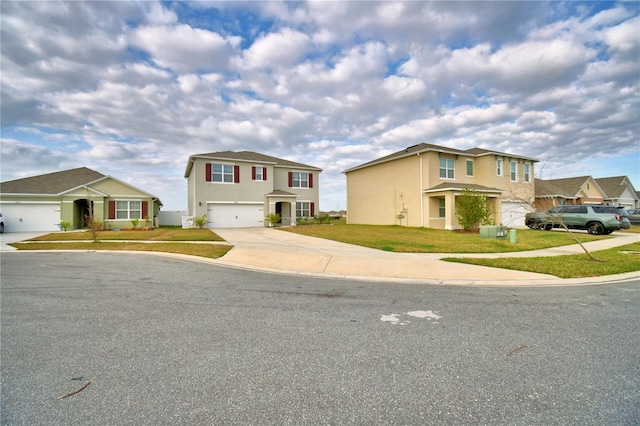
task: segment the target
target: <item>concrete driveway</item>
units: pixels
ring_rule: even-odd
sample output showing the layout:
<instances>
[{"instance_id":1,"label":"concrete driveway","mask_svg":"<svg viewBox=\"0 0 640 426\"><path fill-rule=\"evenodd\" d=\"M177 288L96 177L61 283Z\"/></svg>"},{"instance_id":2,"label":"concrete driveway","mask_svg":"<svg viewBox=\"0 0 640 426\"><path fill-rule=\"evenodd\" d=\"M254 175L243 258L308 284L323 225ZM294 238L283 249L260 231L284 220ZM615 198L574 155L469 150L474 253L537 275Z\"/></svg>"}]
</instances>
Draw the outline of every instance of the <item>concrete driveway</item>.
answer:
<instances>
[{"instance_id":1,"label":"concrete driveway","mask_svg":"<svg viewBox=\"0 0 640 426\"><path fill-rule=\"evenodd\" d=\"M26 240L40 236L48 234L50 232L18 232L10 233L4 232L6 233L0 234L0 252L5 251L13 251L18 250L13 247L8 245L9 244L18 242Z\"/></svg>"}]
</instances>

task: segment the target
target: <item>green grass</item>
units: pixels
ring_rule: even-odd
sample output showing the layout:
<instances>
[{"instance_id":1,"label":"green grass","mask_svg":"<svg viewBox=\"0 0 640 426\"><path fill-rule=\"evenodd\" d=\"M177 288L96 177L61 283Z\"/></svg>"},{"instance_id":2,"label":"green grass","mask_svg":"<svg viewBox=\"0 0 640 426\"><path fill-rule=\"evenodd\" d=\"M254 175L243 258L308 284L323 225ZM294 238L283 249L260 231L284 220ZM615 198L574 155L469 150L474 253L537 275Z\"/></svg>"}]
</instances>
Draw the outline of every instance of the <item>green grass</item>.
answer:
<instances>
[{"instance_id":1,"label":"green grass","mask_svg":"<svg viewBox=\"0 0 640 426\"><path fill-rule=\"evenodd\" d=\"M223 256L231 249L231 245L211 244L196 244L180 243L176 242L172 243L159 242L155 243L125 242L98 242L89 241L85 242L48 242L14 243L10 245L20 250L52 250L115 251L136 251L161 252L181 254L211 258L218 258Z\"/></svg>"},{"instance_id":2,"label":"green grass","mask_svg":"<svg viewBox=\"0 0 640 426\"><path fill-rule=\"evenodd\" d=\"M283 228L278 228L279 230L343 242L388 251L410 253L499 253L534 250L560 246L576 244L575 240L566 232L551 231L517 230L517 243L513 244L508 239L502 240L480 238L479 234L471 233L463 233L426 228L413 228L397 226L348 225L341 221L336 221L331 225L311 225ZM594 236L581 232L574 233L582 243L594 241L612 237L608 236Z\"/></svg>"},{"instance_id":3,"label":"green grass","mask_svg":"<svg viewBox=\"0 0 640 426\"><path fill-rule=\"evenodd\" d=\"M118 231L108 230L102 231L98 233L98 241L119 240L136 240L159 241L223 241L223 239L209 229L185 229L173 227L161 227L150 230L122 230ZM91 233L87 231L72 231L70 232L58 232L45 235L33 239L30 241L54 241L93 240Z\"/></svg>"},{"instance_id":4,"label":"green grass","mask_svg":"<svg viewBox=\"0 0 640 426\"><path fill-rule=\"evenodd\" d=\"M590 253L601 261L596 263L585 254L568 255L551 257L513 258L497 258L493 259L477 258L448 258L442 259L448 261L507 269L533 272L553 275L562 278L576 278L600 276L640 271L640 242L628 245Z\"/></svg>"}]
</instances>

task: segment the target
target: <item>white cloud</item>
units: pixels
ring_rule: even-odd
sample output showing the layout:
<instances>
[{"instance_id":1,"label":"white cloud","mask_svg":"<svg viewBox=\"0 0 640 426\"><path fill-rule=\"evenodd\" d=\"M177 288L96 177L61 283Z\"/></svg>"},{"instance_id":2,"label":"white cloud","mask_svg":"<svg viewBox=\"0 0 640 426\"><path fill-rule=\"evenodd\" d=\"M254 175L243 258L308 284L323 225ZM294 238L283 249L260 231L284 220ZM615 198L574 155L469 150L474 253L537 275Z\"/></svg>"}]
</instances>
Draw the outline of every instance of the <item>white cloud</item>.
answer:
<instances>
[{"instance_id":1,"label":"white cloud","mask_svg":"<svg viewBox=\"0 0 640 426\"><path fill-rule=\"evenodd\" d=\"M261 68L265 67L270 68L286 67L296 63L298 59L304 55L309 45L310 39L306 34L286 28L276 33L270 33L256 40L248 50L244 52L243 57L242 66L250 68Z\"/></svg>"}]
</instances>

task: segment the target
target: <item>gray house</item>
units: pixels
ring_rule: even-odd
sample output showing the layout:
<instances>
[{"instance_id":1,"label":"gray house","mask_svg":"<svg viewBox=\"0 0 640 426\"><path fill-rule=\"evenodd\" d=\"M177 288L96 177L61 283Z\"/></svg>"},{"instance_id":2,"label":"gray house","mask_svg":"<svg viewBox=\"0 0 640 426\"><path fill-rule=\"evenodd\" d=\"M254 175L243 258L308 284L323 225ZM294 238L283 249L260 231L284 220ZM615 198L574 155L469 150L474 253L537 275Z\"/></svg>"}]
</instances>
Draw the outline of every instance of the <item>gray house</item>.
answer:
<instances>
[{"instance_id":1,"label":"gray house","mask_svg":"<svg viewBox=\"0 0 640 426\"><path fill-rule=\"evenodd\" d=\"M319 174L322 170L316 167L290 161L250 151L225 151L190 155L184 175L188 184L188 216L207 216L207 226L211 228L259 227L268 225L266 218L271 213L279 214L283 225L295 225L297 217L311 217L316 214L319 204Z\"/></svg>"}]
</instances>

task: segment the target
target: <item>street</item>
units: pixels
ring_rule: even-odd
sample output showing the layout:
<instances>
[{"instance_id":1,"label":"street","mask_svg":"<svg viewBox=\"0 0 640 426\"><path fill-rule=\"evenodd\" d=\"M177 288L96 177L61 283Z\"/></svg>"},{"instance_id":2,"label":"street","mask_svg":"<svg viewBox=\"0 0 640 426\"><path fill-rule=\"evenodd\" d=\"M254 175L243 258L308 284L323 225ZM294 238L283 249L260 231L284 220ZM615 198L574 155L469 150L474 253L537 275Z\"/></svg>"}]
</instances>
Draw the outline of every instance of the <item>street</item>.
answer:
<instances>
[{"instance_id":1,"label":"street","mask_svg":"<svg viewBox=\"0 0 640 426\"><path fill-rule=\"evenodd\" d=\"M523 425L631 425L640 423L640 281L590 286L519 288L387 284L258 273L175 258L130 253L70 252L43 253L3 252L1 258L1 424L10 425L290 424Z\"/></svg>"}]
</instances>

